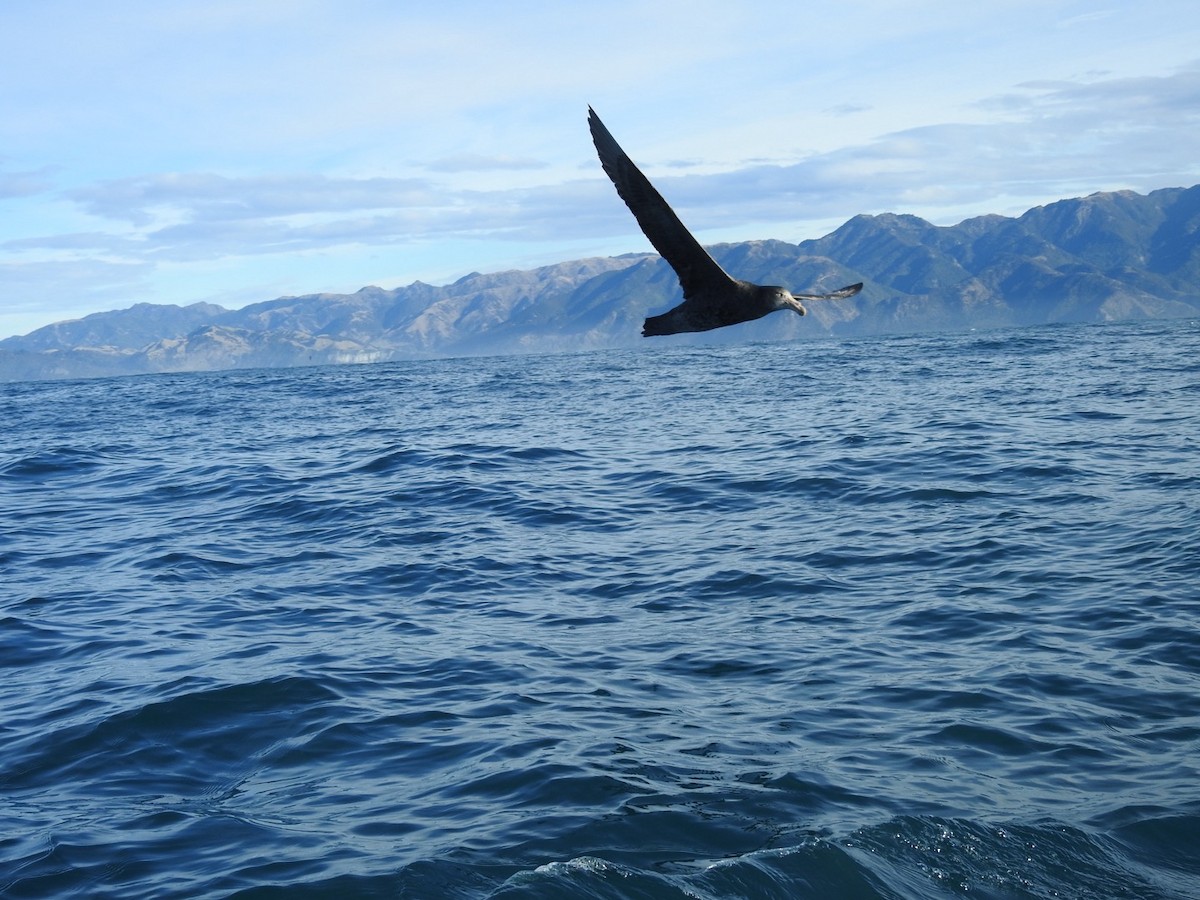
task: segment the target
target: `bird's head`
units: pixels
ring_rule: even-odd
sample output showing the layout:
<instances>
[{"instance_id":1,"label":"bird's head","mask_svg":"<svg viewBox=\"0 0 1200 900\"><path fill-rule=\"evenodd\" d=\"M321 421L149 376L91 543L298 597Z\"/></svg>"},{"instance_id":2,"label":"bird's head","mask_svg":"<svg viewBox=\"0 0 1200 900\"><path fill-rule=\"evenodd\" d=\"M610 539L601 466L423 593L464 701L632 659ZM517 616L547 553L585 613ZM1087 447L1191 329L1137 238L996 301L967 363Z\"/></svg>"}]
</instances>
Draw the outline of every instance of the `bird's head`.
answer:
<instances>
[{"instance_id":1,"label":"bird's head","mask_svg":"<svg viewBox=\"0 0 1200 900\"><path fill-rule=\"evenodd\" d=\"M807 310L795 296L785 288L776 286L770 286L765 288L769 293L772 308L777 310L790 309L802 316L806 315Z\"/></svg>"}]
</instances>

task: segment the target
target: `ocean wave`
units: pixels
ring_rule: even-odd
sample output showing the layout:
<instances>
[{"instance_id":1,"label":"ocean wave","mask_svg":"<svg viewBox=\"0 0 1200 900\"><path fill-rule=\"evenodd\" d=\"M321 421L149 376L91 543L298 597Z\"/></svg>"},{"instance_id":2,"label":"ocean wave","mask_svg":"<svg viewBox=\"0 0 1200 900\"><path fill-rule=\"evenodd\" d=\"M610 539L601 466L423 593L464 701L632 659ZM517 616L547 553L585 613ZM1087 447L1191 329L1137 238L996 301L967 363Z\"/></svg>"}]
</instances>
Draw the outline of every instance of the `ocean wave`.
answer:
<instances>
[{"instance_id":1,"label":"ocean wave","mask_svg":"<svg viewBox=\"0 0 1200 900\"><path fill-rule=\"evenodd\" d=\"M0 800L0 893L13 896L822 897L1040 896L1181 898L1195 896L1200 822L1194 761L1200 748L1194 537L1200 527L1196 329L1154 324L489 360L465 360L17 385L0 398L0 578Z\"/></svg>"}]
</instances>

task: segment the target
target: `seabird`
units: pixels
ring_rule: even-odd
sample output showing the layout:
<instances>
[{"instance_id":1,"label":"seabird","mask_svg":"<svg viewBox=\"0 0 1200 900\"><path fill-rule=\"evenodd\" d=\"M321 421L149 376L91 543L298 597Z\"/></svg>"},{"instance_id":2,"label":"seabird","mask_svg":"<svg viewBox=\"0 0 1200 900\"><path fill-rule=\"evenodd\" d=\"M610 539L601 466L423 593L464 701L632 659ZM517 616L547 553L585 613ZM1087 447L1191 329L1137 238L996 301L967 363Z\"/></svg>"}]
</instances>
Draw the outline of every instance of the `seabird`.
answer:
<instances>
[{"instance_id":1,"label":"seabird","mask_svg":"<svg viewBox=\"0 0 1200 900\"><path fill-rule=\"evenodd\" d=\"M663 198L617 143L589 105L589 127L603 168L653 246L677 273L685 300L664 314L646 318L643 329L643 337L705 331L760 318L776 310L791 309L803 316L807 312L801 301L839 299L852 296L862 290L862 283L850 285L828 294L794 293L782 287L758 285L730 277L697 242Z\"/></svg>"}]
</instances>

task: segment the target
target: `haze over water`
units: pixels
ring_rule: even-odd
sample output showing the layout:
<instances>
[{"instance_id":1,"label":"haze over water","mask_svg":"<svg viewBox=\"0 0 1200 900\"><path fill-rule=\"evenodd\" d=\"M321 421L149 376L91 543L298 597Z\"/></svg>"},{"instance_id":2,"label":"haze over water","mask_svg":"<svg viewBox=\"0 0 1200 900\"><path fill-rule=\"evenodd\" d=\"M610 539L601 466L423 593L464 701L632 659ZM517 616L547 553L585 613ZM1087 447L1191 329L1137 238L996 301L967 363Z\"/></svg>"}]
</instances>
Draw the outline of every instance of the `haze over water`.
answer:
<instances>
[{"instance_id":1,"label":"haze over water","mask_svg":"<svg viewBox=\"0 0 1200 900\"><path fill-rule=\"evenodd\" d=\"M1200 897L1200 458L1200 326L1183 321L704 348L650 344L638 351L10 384L0 397L0 895L116 897Z\"/></svg>"}]
</instances>

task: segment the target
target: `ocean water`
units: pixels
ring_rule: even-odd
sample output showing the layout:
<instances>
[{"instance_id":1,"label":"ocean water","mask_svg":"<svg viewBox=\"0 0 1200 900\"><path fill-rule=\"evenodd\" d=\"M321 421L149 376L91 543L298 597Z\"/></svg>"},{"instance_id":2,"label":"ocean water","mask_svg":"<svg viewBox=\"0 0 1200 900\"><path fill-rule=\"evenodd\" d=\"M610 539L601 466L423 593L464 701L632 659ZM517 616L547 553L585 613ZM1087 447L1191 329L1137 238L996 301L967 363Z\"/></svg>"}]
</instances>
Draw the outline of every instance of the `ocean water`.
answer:
<instances>
[{"instance_id":1,"label":"ocean water","mask_svg":"<svg viewBox=\"0 0 1200 900\"><path fill-rule=\"evenodd\" d=\"M638 351L0 385L0 897L243 898L1200 898L1200 322L1179 321L704 348L648 343Z\"/></svg>"}]
</instances>

